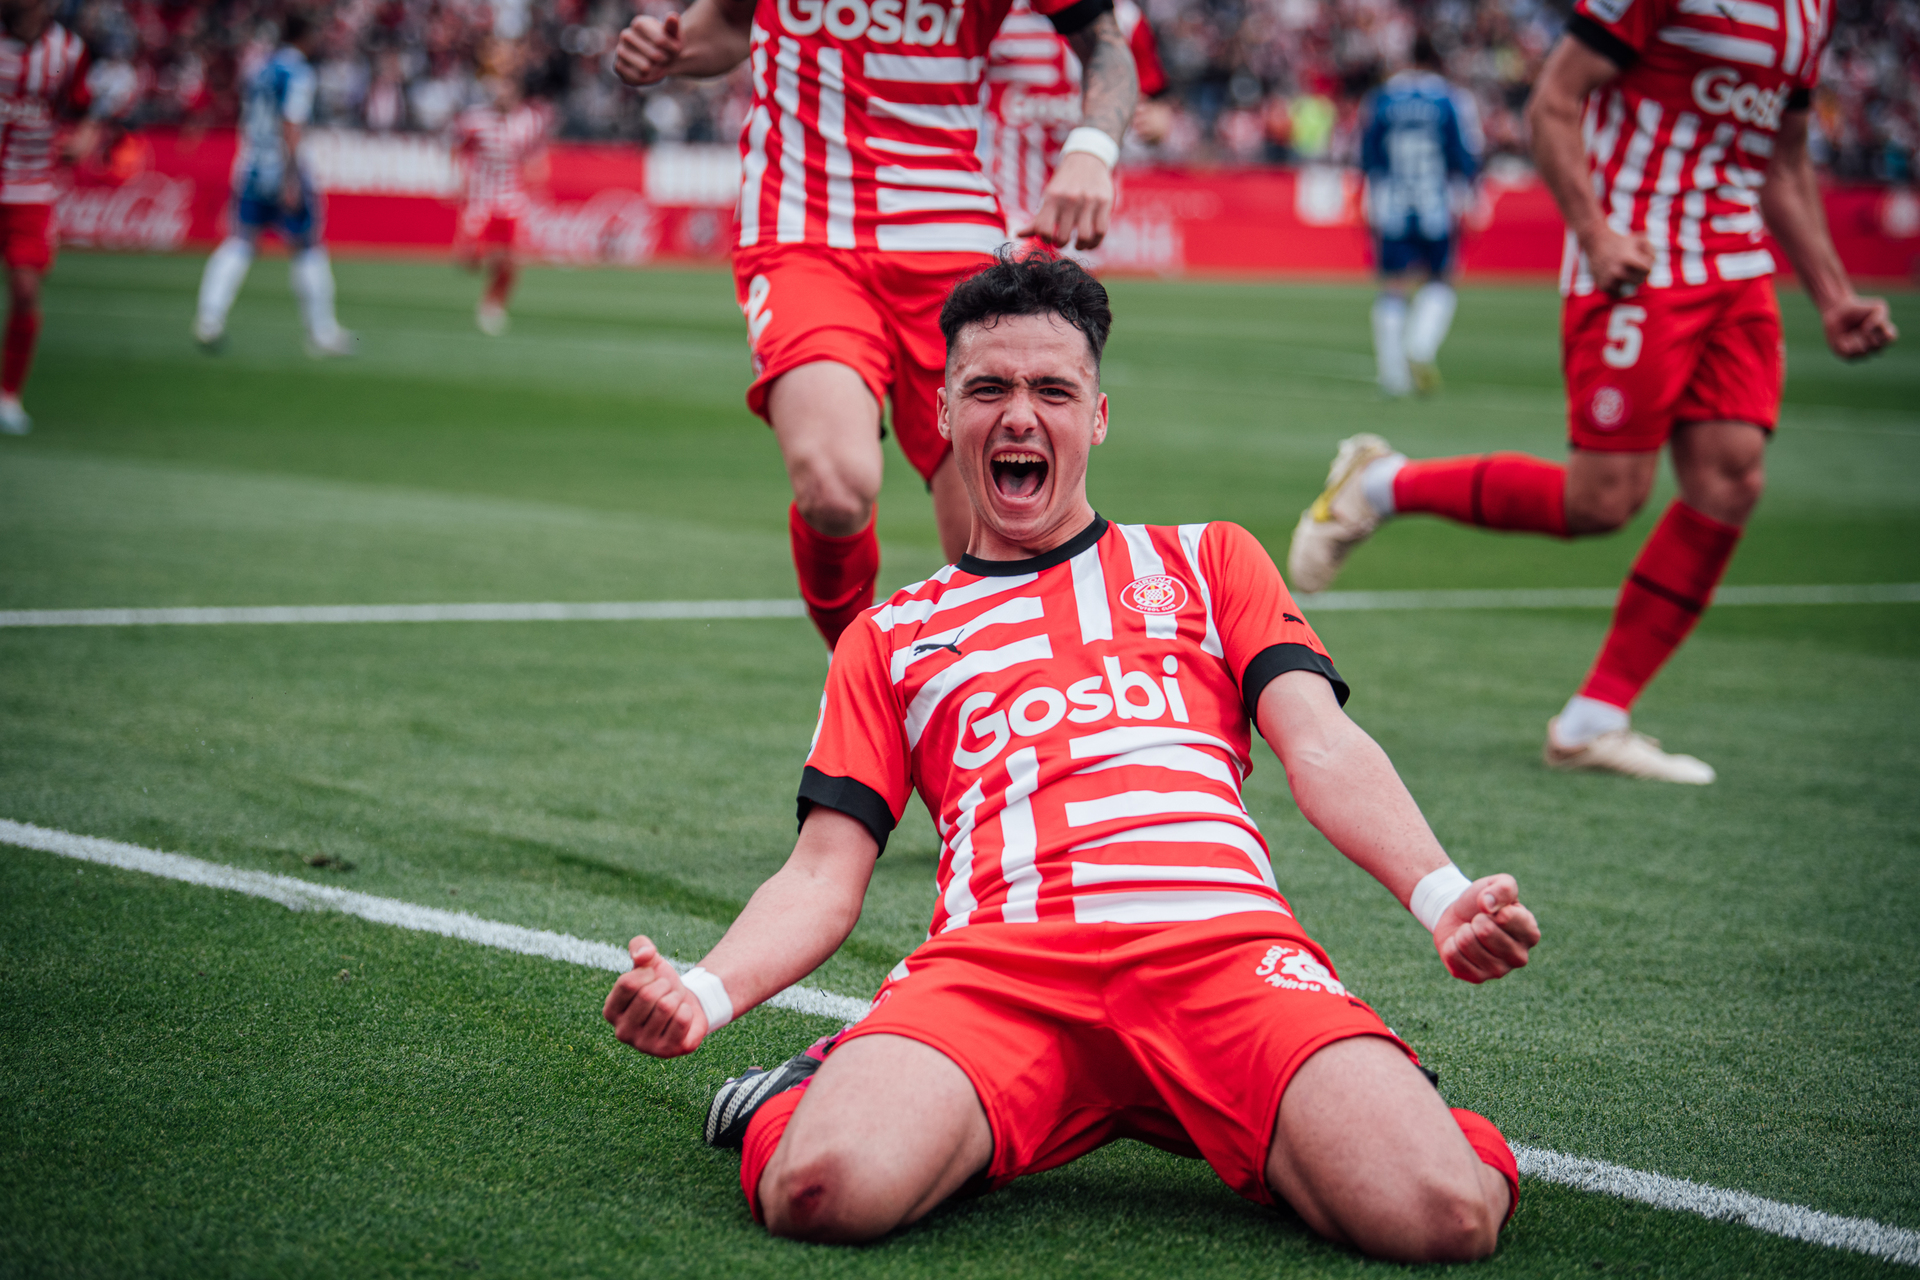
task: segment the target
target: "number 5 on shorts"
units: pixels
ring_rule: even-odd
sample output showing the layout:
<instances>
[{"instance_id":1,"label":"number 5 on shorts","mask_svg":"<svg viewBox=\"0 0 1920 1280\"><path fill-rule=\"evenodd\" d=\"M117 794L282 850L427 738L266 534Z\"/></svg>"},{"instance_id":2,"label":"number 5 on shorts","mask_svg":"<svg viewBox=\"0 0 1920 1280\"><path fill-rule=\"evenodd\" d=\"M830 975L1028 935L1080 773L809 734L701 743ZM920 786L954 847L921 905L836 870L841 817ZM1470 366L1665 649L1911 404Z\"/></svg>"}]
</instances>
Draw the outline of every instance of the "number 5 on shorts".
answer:
<instances>
[{"instance_id":1,"label":"number 5 on shorts","mask_svg":"<svg viewBox=\"0 0 1920 1280\"><path fill-rule=\"evenodd\" d=\"M1601 351L1603 360L1611 367L1623 369L1632 367L1637 361L1643 347L1643 334L1640 327L1647 317L1647 309L1638 305L1622 304L1614 306L1609 316L1607 328L1608 341Z\"/></svg>"}]
</instances>

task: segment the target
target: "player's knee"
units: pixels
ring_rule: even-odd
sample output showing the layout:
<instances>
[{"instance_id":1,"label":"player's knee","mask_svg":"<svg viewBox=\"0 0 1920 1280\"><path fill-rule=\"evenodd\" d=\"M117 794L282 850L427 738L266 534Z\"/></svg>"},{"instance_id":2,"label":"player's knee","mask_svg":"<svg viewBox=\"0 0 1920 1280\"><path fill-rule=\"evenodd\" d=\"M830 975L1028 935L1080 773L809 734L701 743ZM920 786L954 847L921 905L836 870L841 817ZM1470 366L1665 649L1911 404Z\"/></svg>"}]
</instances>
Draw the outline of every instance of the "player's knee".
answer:
<instances>
[{"instance_id":1,"label":"player's knee","mask_svg":"<svg viewBox=\"0 0 1920 1280\"><path fill-rule=\"evenodd\" d=\"M1648 494L1645 489L1629 486L1619 486L1586 493L1568 494L1566 517L1568 533L1575 535L1589 535L1610 533L1626 525L1644 507Z\"/></svg>"},{"instance_id":2,"label":"player's knee","mask_svg":"<svg viewBox=\"0 0 1920 1280\"><path fill-rule=\"evenodd\" d=\"M1421 1201L1421 1221L1413 1235L1410 1261L1452 1262L1476 1260L1490 1255L1496 1247L1502 1217L1497 1207L1489 1203L1478 1178L1437 1182L1425 1188Z\"/></svg>"},{"instance_id":3,"label":"player's knee","mask_svg":"<svg viewBox=\"0 0 1920 1280\"><path fill-rule=\"evenodd\" d=\"M793 476L795 500L802 517L810 527L828 536L841 537L860 532L872 515L872 497L848 480L823 468L795 468Z\"/></svg>"},{"instance_id":4,"label":"player's knee","mask_svg":"<svg viewBox=\"0 0 1920 1280\"><path fill-rule=\"evenodd\" d=\"M877 1238L896 1223L860 1191L860 1182L852 1153L837 1148L796 1154L771 1163L760 1189L761 1205L767 1231L772 1235L800 1240L849 1242Z\"/></svg>"}]
</instances>

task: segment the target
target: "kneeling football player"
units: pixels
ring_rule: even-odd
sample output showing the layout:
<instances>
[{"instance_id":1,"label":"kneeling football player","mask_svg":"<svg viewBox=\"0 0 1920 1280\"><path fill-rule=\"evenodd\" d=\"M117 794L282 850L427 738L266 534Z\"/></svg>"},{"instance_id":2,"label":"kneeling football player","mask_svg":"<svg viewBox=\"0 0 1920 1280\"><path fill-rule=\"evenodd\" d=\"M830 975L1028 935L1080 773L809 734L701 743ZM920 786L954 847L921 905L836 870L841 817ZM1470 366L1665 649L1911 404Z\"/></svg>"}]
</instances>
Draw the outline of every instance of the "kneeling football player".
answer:
<instances>
[{"instance_id":1,"label":"kneeling football player","mask_svg":"<svg viewBox=\"0 0 1920 1280\"><path fill-rule=\"evenodd\" d=\"M754 1216L776 1235L824 1241L866 1241L916 1219L961 1189L991 1189L1128 1136L1207 1161L1236 1192L1260 1203L1287 1202L1318 1232L1374 1255L1413 1262L1486 1256L1518 1198L1516 1161L1493 1123L1443 1103L1407 1046L1338 979L1326 954L1296 923L1241 796L1255 727L1279 756L1303 814L1422 921L1450 973L1474 983L1524 965L1540 934L1510 875L1469 880L1450 862L1382 750L1340 709L1348 690L1260 544L1234 524L1116 525L1095 514L1085 497L1089 454L1108 432L1098 364L1111 321L1104 289L1072 261L1004 258L956 287L940 315L949 353L939 415L975 514L969 551L960 561L858 616L836 651L799 795L800 836L788 864L760 888L722 941L684 978L644 937L604 1006L620 1040L660 1058L693 1052L714 1029L805 976L834 952L856 924L875 859L917 788L944 839L929 939L892 972L863 1020L778 1069L725 1085L708 1119L709 1140L743 1140L742 1185Z\"/></svg>"}]
</instances>

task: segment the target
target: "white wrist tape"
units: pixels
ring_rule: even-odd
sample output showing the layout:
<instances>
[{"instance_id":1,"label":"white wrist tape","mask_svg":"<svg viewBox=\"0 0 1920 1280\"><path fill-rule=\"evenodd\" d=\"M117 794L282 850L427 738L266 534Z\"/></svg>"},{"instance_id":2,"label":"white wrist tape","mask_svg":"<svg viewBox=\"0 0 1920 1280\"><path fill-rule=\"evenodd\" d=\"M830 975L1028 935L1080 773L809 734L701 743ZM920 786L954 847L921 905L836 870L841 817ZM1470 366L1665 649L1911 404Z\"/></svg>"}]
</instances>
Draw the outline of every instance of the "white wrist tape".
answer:
<instances>
[{"instance_id":1,"label":"white wrist tape","mask_svg":"<svg viewBox=\"0 0 1920 1280\"><path fill-rule=\"evenodd\" d=\"M1473 884L1456 865L1449 863L1423 877L1414 888L1408 908L1428 931L1432 932L1441 916Z\"/></svg>"},{"instance_id":2,"label":"white wrist tape","mask_svg":"<svg viewBox=\"0 0 1920 1280\"><path fill-rule=\"evenodd\" d=\"M706 1015L709 1035L733 1020L734 1010L730 997L721 978L702 967L696 967L682 975L682 981L699 1001Z\"/></svg>"},{"instance_id":3,"label":"white wrist tape","mask_svg":"<svg viewBox=\"0 0 1920 1280\"><path fill-rule=\"evenodd\" d=\"M1060 153L1062 157L1074 153L1084 153L1092 155L1103 161L1110 169L1116 165L1120 154L1120 146L1103 130L1090 126L1079 126L1070 131Z\"/></svg>"}]
</instances>

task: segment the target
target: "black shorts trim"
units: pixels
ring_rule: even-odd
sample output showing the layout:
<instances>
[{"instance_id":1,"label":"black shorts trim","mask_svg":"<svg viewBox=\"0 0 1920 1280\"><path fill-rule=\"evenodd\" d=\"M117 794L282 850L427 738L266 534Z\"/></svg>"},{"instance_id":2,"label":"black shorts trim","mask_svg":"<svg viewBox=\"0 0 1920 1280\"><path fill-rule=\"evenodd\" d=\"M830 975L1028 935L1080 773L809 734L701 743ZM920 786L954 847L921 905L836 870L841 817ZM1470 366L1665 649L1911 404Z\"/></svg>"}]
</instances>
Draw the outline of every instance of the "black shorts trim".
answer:
<instances>
[{"instance_id":1,"label":"black shorts trim","mask_svg":"<svg viewBox=\"0 0 1920 1280\"><path fill-rule=\"evenodd\" d=\"M1078 2L1057 13L1048 16L1058 34L1068 38L1091 25L1100 15L1114 11L1114 0L1078 0Z\"/></svg>"},{"instance_id":2,"label":"black shorts trim","mask_svg":"<svg viewBox=\"0 0 1920 1280\"><path fill-rule=\"evenodd\" d=\"M1290 671L1311 671L1324 677L1331 685L1339 704L1344 707L1350 695L1350 689L1328 658L1305 644L1283 642L1264 649L1249 662L1241 682L1243 701L1250 720L1254 721L1257 730L1257 703L1266 686L1275 678Z\"/></svg>"},{"instance_id":3,"label":"black shorts trim","mask_svg":"<svg viewBox=\"0 0 1920 1280\"><path fill-rule=\"evenodd\" d=\"M1624 71L1639 60L1639 54L1633 47L1586 14L1575 13L1569 18L1565 29L1568 34L1609 60Z\"/></svg>"},{"instance_id":4,"label":"black shorts trim","mask_svg":"<svg viewBox=\"0 0 1920 1280\"><path fill-rule=\"evenodd\" d=\"M853 778L830 776L811 766L804 768L797 801L797 820L802 826L814 805L821 805L852 817L866 826L878 844L876 857L883 853L896 821L887 803L877 791Z\"/></svg>"}]
</instances>

